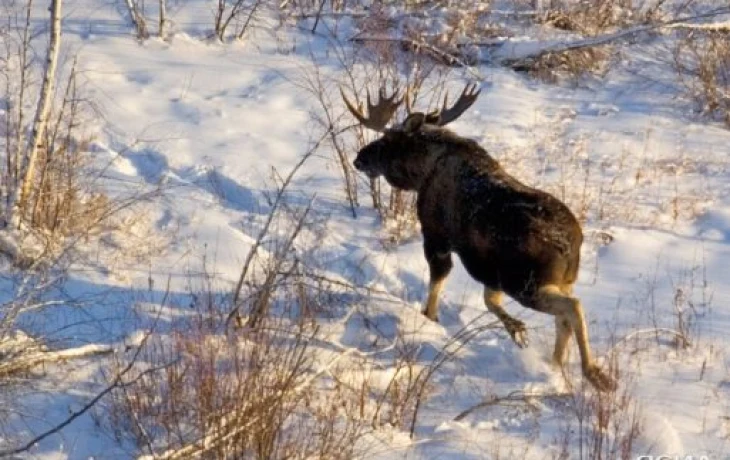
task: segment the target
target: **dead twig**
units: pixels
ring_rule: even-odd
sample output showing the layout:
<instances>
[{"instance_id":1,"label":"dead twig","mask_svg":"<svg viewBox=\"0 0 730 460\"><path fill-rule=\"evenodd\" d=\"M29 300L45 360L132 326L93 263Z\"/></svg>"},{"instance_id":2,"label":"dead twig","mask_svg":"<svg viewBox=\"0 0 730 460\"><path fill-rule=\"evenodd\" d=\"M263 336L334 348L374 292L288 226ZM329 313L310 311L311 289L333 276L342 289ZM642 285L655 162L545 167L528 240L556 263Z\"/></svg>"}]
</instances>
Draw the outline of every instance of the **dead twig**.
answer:
<instances>
[{"instance_id":1,"label":"dead twig","mask_svg":"<svg viewBox=\"0 0 730 460\"><path fill-rule=\"evenodd\" d=\"M261 417L265 416L265 412L258 412L255 416L248 419L243 424L238 417L233 417L223 422L197 441L178 449L168 451L156 456L153 455L140 457L140 460L172 460L194 458L202 456L206 453L216 448L220 445L246 431L254 424L258 422ZM298 395L307 389L322 375L326 373L338 362L343 358L355 352L355 349L348 349L334 357L325 365L316 371L304 381L290 390L289 397Z\"/></svg>"},{"instance_id":2,"label":"dead twig","mask_svg":"<svg viewBox=\"0 0 730 460\"><path fill-rule=\"evenodd\" d=\"M478 62L471 62L467 60L466 56L452 53L425 42L403 37L376 36L363 34L354 37L349 40L355 43L373 42L396 43L418 52L423 52L438 61L446 65L451 66L464 68L475 79L479 81L484 81L487 79L472 67Z\"/></svg>"},{"instance_id":3,"label":"dead twig","mask_svg":"<svg viewBox=\"0 0 730 460\"><path fill-rule=\"evenodd\" d=\"M511 402L522 402L529 406L533 410L537 411L539 408L534 400L541 399L552 399L563 398L570 395L563 393L554 392L548 393L528 393L521 390L516 390L504 396L493 396L489 399L467 409L456 416L453 420L458 421L462 420L475 411L479 409L503 404Z\"/></svg>"},{"instance_id":4,"label":"dead twig","mask_svg":"<svg viewBox=\"0 0 730 460\"><path fill-rule=\"evenodd\" d=\"M233 308L226 320L226 327L229 327L231 320L239 315L240 307L239 300L242 287L254 258L264 239L268 233L284 197L286 191L293 178L297 172L302 166L317 150L329 133L325 132L300 159L295 165L279 187L270 211L267 220L258 235L253 245L249 251L242 267L241 273L233 294Z\"/></svg>"}]
</instances>

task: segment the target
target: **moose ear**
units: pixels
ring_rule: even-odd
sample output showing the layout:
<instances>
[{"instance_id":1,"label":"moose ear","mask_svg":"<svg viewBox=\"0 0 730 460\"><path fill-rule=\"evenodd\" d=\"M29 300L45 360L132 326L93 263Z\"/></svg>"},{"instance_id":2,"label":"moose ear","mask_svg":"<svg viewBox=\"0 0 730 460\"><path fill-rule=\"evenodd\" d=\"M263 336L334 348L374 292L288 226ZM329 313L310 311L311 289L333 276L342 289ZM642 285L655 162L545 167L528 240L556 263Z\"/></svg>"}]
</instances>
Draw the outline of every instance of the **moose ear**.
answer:
<instances>
[{"instance_id":1,"label":"moose ear","mask_svg":"<svg viewBox=\"0 0 730 460\"><path fill-rule=\"evenodd\" d=\"M426 116L422 113L411 113L406 119L403 123L403 128L404 132L409 134L417 132L422 126L426 120Z\"/></svg>"}]
</instances>

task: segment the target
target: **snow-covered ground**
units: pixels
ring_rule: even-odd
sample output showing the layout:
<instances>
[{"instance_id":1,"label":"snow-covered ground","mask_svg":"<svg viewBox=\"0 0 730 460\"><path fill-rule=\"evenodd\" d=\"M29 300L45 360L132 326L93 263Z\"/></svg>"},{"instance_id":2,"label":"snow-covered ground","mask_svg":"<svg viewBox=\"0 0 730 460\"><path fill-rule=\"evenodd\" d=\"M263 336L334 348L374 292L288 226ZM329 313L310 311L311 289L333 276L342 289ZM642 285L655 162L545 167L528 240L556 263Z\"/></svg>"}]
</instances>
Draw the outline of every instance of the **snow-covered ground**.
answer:
<instances>
[{"instance_id":1,"label":"snow-covered ground","mask_svg":"<svg viewBox=\"0 0 730 460\"><path fill-rule=\"evenodd\" d=\"M582 265L576 292L585 305L593 347L600 358L615 349L622 374L620 394L628 394L637 405L642 426L631 455L706 455L713 459L730 458L730 357L727 352L730 308L730 130L696 117L674 91L662 48L641 45L602 79L587 79L581 86L545 84L508 69L484 66L475 70L485 77L480 98L451 129L479 141L518 178L555 193L586 218ZM120 7L103 2L67 0L64 7L64 55L77 55L86 93L101 109L93 149L100 163L111 163L109 176L138 188L163 186L163 196L141 206L140 244L149 245L152 258L101 258L69 278L63 292L85 301L83 307L52 310L32 327L60 344L117 344L134 339L141 324L139 304L156 313L169 279L171 291L181 298L195 288L193 278L205 261L225 290L232 287L270 207L265 194L273 188L272 169L285 176L320 134L310 115L322 109L297 83L315 59L323 76L337 75L341 66L322 37L291 28L263 27L245 41L223 44L207 40L212 6L205 2L182 2L171 11L176 33L170 41L152 38L140 44L133 37ZM473 337L436 371L412 438L399 428L381 428L369 435L366 458L558 458L564 444L573 458L580 458L576 412L589 403L548 364L553 342L553 319L507 302L507 309L528 324L531 346L520 350L499 327L487 329ZM428 274L418 235L394 246L382 244L388 237L364 197L355 219L349 211L335 157L323 149L305 162L290 188L305 203L314 195L313 209L324 230L316 247L324 274L382 291L341 321L322 319L326 335L341 344L365 350L374 343L387 344L400 334L420 350L419 359L425 366L464 328L488 324L480 288L457 263L442 294L441 323L433 324L420 315ZM43 419L25 419L24 435L42 431L69 416L99 390L99 361L86 361L52 369L39 390L21 403ZM90 412L28 451L29 459L131 458L132 451L101 431ZM538 394L532 401L478 408L456 422L456 416L485 400L522 392ZM656 329L678 330L680 316L688 322L690 347L681 349ZM567 376L576 385L581 381L577 353L573 350ZM468 80L469 73L454 77L454 89ZM39 6L36 20L42 25L46 12ZM185 311L163 310L171 318Z\"/></svg>"}]
</instances>

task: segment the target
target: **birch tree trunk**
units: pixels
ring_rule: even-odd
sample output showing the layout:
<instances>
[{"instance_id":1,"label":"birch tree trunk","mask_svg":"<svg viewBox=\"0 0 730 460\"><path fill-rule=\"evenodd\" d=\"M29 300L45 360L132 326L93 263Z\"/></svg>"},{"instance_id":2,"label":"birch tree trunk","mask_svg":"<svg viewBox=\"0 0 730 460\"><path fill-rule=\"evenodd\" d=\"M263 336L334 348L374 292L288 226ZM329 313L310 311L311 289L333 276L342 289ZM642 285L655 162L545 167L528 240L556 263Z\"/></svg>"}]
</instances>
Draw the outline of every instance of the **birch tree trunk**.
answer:
<instances>
[{"instance_id":1,"label":"birch tree trunk","mask_svg":"<svg viewBox=\"0 0 730 460\"><path fill-rule=\"evenodd\" d=\"M159 26L158 33L160 38L165 39L166 35L166 21L167 23L166 14L166 0L159 0Z\"/></svg>"},{"instance_id":2,"label":"birch tree trunk","mask_svg":"<svg viewBox=\"0 0 730 460\"><path fill-rule=\"evenodd\" d=\"M218 0L217 4L217 8L214 14L214 32L217 38L222 41L224 32L223 25L224 20L223 17L225 12L226 4L226 0Z\"/></svg>"},{"instance_id":3,"label":"birch tree trunk","mask_svg":"<svg viewBox=\"0 0 730 460\"><path fill-rule=\"evenodd\" d=\"M29 139L23 177L20 187L20 195L18 199L17 206L13 211L14 224L19 224L27 205L29 194L34 183L38 154L44 140L54 88L54 84L61 38L61 16L62 0L51 0L51 20L50 41L47 53L46 67L30 139Z\"/></svg>"},{"instance_id":4,"label":"birch tree trunk","mask_svg":"<svg viewBox=\"0 0 730 460\"><path fill-rule=\"evenodd\" d=\"M27 2L26 18L23 31L22 49L20 51L20 84L18 100L18 110L16 136L16 150L13 154L8 156L8 172L11 177L7 184L13 184L7 189L10 190L17 186L20 175L20 169L21 159L26 149L24 145L24 133L25 115L24 110L26 89L29 85L29 64L28 53L31 49L31 28L32 0Z\"/></svg>"},{"instance_id":5,"label":"birch tree trunk","mask_svg":"<svg viewBox=\"0 0 730 460\"><path fill-rule=\"evenodd\" d=\"M141 40L145 40L149 38L149 34L144 16L139 10L139 7L135 0L125 0L126 5L128 9L129 13L137 34L137 38Z\"/></svg>"}]
</instances>

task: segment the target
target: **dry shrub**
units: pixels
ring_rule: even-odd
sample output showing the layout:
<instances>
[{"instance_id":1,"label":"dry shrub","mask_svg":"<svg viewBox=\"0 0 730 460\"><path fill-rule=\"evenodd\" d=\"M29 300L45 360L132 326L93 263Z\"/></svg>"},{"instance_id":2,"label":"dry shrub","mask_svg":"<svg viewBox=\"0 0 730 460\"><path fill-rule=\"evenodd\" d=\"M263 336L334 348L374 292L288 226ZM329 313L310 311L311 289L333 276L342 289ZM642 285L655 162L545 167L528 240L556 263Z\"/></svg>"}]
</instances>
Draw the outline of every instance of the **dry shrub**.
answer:
<instances>
[{"instance_id":1,"label":"dry shrub","mask_svg":"<svg viewBox=\"0 0 730 460\"><path fill-rule=\"evenodd\" d=\"M343 191L353 217L357 217L357 208L359 204L359 197L357 183L357 176L350 157L351 153L357 149L360 139L356 140L354 144L349 142L342 134L347 128L344 123L341 111L334 109L341 106L337 95L333 96L331 89L332 84L320 70L320 66L315 61L311 67L303 69L301 77L293 82L316 99L321 109L311 114L311 118L323 132L332 156L338 167L338 171L341 175ZM352 69L354 63L347 56L344 48L335 46L333 50L346 68Z\"/></svg>"},{"instance_id":2,"label":"dry shrub","mask_svg":"<svg viewBox=\"0 0 730 460\"><path fill-rule=\"evenodd\" d=\"M578 454L576 458L588 458L596 460L628 460L636 458L635 449L643 430L643 418L641 406L634 396L635 376L625 372L618 375L617 357L614 356L609 365L609 371L621 384L615 392L599 392L592 390L584 380L581 385L568 401L566 405L558 410L567 412L565 422L560 431L556 445L561 450L556 458L571 458L573 454Z\"/></svg>"},{"instance_id":3,"label":"dry shrub","mask_svg":"<svg viewBox=\"0 0 730 460\"><path fill-rule=\"evenodd\" d=\"M616 393L594 393L584 399L579 397L576 409L576 414L579 418L579 432L578 436L579 450L587 454L587 458L599 460L609 460L614 459L629 460L635 458L634 448L642 432L642 421L640 407L630 394L624 391Z\"/></svg>"},{"instance_id":4,"label":"dry shrub","mask_svg":"<svg viewBox=\"0 0 730 460\"><path fill-rule=\"evenodd\" d=\"M723 122L730 128L730 30L707 30L695 29L687 31L681 31L673 51L674 67L686 97L693 101L697 111L703 115Z\"/></svg>"},{"instance_id":5,"label":"dry shrub","mask_svg":"<svg viewBox=\"0 0 730 460\"><path fill-rule=\"evenodd\" d=\"M34 49L45 36L34 31L31 16L32 2L3 2L0 9L6 18L0 26L0 131L0 173L1 178L0 201L11 208L1 210L6 219L17 214L23 229L33 232L34 244L38 246L56 246L69 237L87 236L109 225L109 217L117 210L128 206L107 195L103 182L104 171L100 170L90 149L93 139L92 133L99 115L94 104L87 97L74 60L59 64L44 137L39 140L35 172L31 178L25 179L30 161L30 141L36 109L40 95L44 66L40 59L34 58ZM22 210L13 208L25 180L30 180L28 196L20 203Z\"/></svg>"},{"instance_id":6,"label":"dry shrub","mask_svg":"<svg viewBox=\"0 0 730 460\"><path fill-rule=\"evenodd\" d=\"M367 352L345 347L325 334L326 329L303 303L325 302L341 304L343 299L334 292L341 288L325 278L303 275L291 276L288 281L258 286L275 304L255 326L228 330L225 319L231 308L229 297L216 290L214 279L205 274L204 288L191 296L187 314L171 324L169 334L153 333L142 351L136 374L113 391L105 406L97 409L96 422L120 443L152 458L226 458L293 459L316 458L339 459L361 458L368 447L362 437L385 426L406 429L414 423L419 404L427 397L429 377L441 361L426 366L419 362L420 347L399 337L393 346ZM248 289L251 295L257 288L251 284ZM129 363L119 362L116 367L123 368Z\"/></svg>"},{"instance_id":7,"label":"dry shrub","mask_svg":"<svg viewBox=\"0 0 730 460\"><path fill-rule=\"evenodd\" d=\"M389 5L387 9L382 7L373 7L367 10L367 14L357 19L355 23L358 32L353 41L357 44L372 48L378 48L381 55L387 48L393 48L391 54L402 53L409 55L416 55L419 60L428 60L433 64L459 67L475 64L479 58L469 51L468 44L510 35L508 30L492 22L489 2L464 2L449 2L449 7L440 9L434 15L432 3L426 2L405 6ZM416 58L413 56L401 56L399 60Z\"/></svg>"},{"instance_id":8,"label":"dry shrub","mask_svg":"<svg viewBox=\"0 0 730 460\"><path fill-rule=\"evenodd\" d=\"M597 0L593 1L571 0L556 0L550 2L548 7L536 18L538 23L587 37L600 35L642 24L651 24L660 21L664 16L663 6L666 0L648 0L644 1L624 0ZM522 69L545 81L554 82L562 78L575 79L585 75L605 75L615 54L615 46L604 45L544 54L526 64Z\"/></svg>"},{"instance_id":9,"label":"dry shrub","mask_svg":"<svg viewBox=\"0 0 730 460\"><path fill-rule=\"evenodd\" d=\"M239 40L243 39L250 29L260 21L261 11L270 6L270 4L264 0L237 0L229 2L225 0L217 0L214 7L213 16L214 22L213 26L215 38L222 42L230 35ZM231 25L236 29L233 33L229 34Z\"/></svg>"},{"instance_id":10,"label":"dry shrub","mask_svg":"<svg viewBox=\"0 0 730 460\"><path fill-rule=\"evenodd\" d=\"M372 426L376 428L385 424L404 430L410 429L412 423L419 405L427 397L428 383L428 367L418 364L419 346L406 341L399 337L396 346L392 361L388 366L390 377L384 387L377 388L372 385L372 377L362 379L364 383L369 386L368 391L373 399L372 411L368 416L372 421Z\"/></svg>"},{"instance_id":11,"label":"dry shrub","mask_svg":"<svg viewBox=\"0 0 730 460\"><path fill-rule=\"evenodd\" d=\"M524 68L517 70L526 70L533 76L547 82L555 83L563 79L574 80L586 75L604 75L609 68L609 64L614 52L614 47L607 45L546 53L529 62Z\"/></svg>"},{"instance_id":12,"label":"dry shrub","mask_svg":"<svg viewBox=\"0 0 730 460\"><path fill-rule=\"evenodd\" d=\"M319 17L330 14L343 12L347 8L353 9L362 7L363 4L370 4L361 0L326 0L322 1L314 0L285 0L278 2L278 7L281 11L284 18L294 17L295 19Z\"/></svg>"},{"instance_id":13,"label":"dry shrub","mask_svg":"<svg viewBox=\"0 0 730 460\"><path fill-rule=\"evenodd\" d=\"M712 309L713 295L707 277L705 261L703 256L703 260L694 262L689 266L660 273L658 266L655 273L647 279L645 288L637 299L637 304L646 311L652 328L635 331L621 341L628 343L630 339L639 339L645 336L654 338L655 345L659 346L669 344L677 351L696 351L702 338L701 319ZM670 290L664 291L658 284L658 280L668 279Z\"/></svg>"},{"instance_id":14,"label":"dry shrub","mask_svg":"<svg viewBox=\"0 0 730 460\"><path fill-rule=\"evenodd\" d=\"M245 328L226 333L224 315L230 308L223 297L213 292L204 292L193 296L192 314L174 323L170 335L154 335L141 355L145 363L139 367L148 371L122 385L112 393L103 416L96 419L119 441L155 458L257 458L261 459L294 458L353 458L357 442L367 426L358 417L358 400L351 397L349 390L328 377L331 363L343 356L345 352L327 353L312 345L322 341L313 318L302 317L294 319L270 315L255 328Z\"/></svg>"},{"instance_id":15,"label":"dry shrub","mask_svg":"<svg viewBox=\"0 0 730 460\"><path fill-rule=\"evenodd\" d=\"M317 319L342 306L343 283L335 283L309 268L314 256L307 241L316 249L318 240L317 227L311 220L311 202L303 206L293 206L285 192L299 166L315 151L314 146L285 178L274 174L277 187L270 199L271 210L243 266L239 282L232 295L218 287L219 282L204 257L202 275L191 275L191 291L186 315L170 324L168 331L153 333L141 353L142 361L136 364L138 373L113 391L99 423L122 443L154 458L345 458L355 457L356 442L369 426L361 421L358 397L353 397L350 389L340 384L334 366L356 351L327 340ZM119 363L118 367L125 368L130 363Z\"/></svg>"},{"instance_id":16,"label":"dry shrub","mask_svg":"<svg viewBox=\"0 0 730 460\"><path fill-rule=\"evenodd\" d=\"M646 0L642 1L626 0L594 0L590 1L578 0L551 0L548 8L538 17L538 22L563 30L577 33L586 36L592 36L639 24L649 24L661 20L663 13L662 7L667 0Z\"/></svg>"},{"instance_id":17,"label":"dry shrub","mask_svg":"<svg viewBox=\"0 0 730 460\"><path fill-rule=\"evenodd\" d=\"M40 167L36 183L29 201L29 222L32 227L42 229L53 235L70 235L87 234L92 229L102 224L112 205L106 195L94 187L93 180L89 180L93 166L89 150L90 140L84 138L81 129L84 124L84 119L90 115L91 107L80 97L75 66L68 79L65 93L57 112L54 123L49 130L39 156Z\"/></svg>"},{"instance_id":18,"label":"dry shrub","mask_svg":"<svg viewBox=\"0 0 730 460\"><path fill-rule=\"evenodd\" d=\"M380 206L381 216L383 216L387 237L383 242L387 247L400 244L409 240L416 235L416 233L420 226L418 219L416 206L417 200L416 192L411 192L391 187L391 192L388 197L388 202L387 206Z\"/></svg>"}]
</instances>

